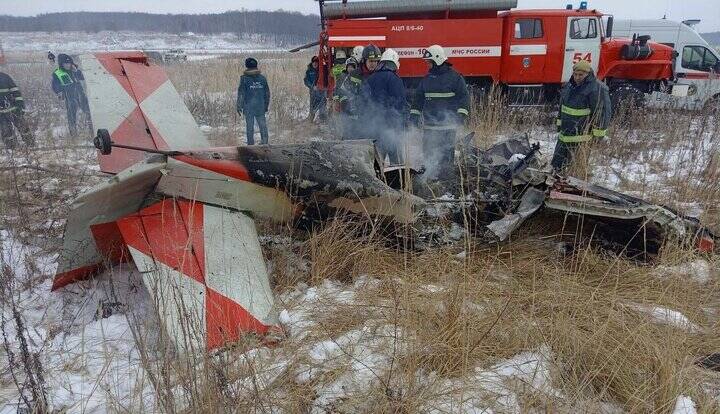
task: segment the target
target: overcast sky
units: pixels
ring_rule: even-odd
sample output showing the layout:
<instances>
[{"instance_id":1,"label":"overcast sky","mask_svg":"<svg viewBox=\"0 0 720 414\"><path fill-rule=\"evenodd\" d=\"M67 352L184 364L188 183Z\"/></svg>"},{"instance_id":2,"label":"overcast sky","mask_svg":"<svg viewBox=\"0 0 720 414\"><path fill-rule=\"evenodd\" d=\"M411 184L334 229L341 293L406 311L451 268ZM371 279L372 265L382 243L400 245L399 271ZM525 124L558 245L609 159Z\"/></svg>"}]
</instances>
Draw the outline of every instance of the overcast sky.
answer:
<instances>
[{"instance_id":1,"label":"overcast sky","mask_svg":"<svg viewBox=\"0 0 720 414\"><path fill-rule=\"evenodd\" d=\"M63 11L141 11L157 13L211 13L244 8L270 10L283 9L317 14L317 3L313 0L187 0L183 1L173 0L1 0L0 14L23 15L32 15L40 13ZM589 0L589 7L596 8L620 18L660 18L667 13L669 19L680 20L700 17L704 21L698 27L699 31L720 31L720 0ZM518 0L520 8L562 8L570 1L556 0ZM577 7L579 1L575 0L571 2Z\"/></svg>"}]
</instances>

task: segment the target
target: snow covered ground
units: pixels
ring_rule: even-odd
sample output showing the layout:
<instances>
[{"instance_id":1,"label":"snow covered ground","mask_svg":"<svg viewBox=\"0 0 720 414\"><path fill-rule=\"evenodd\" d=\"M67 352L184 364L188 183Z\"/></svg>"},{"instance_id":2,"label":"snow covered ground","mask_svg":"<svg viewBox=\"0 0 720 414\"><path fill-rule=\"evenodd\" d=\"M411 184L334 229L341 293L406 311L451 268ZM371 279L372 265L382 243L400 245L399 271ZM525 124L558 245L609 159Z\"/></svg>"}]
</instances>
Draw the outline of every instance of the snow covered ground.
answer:
<instances>
[{"instance_id":1,"label":"snow covered ground","mask_svg":"<svg viewBox=\"0 0 720 414\"><path fill-rule=\"evenodd\" d=\"M46 52L50 50L56 53L77 53L91 51L144 50L153 50L182 49L192 55L200 55L207 54L214 55L229 54L247 51L267 51L280 50L273 40L268 37L239 35L229 33L214 35L206 35L190 33L180 34L173 34L149 32L140 33L130 32L101 31L96 33L74 32L53 33L49 32L0 32L0 37L4 49L9 52Z\"/></svg>"},{"instance_id":2,"label":"snow covered ground","mask_svg":"<svg viewBox=\"0 0 720 414\"><path fill-rule=\"evenodd\" d=\"M45 277L30 289L20 289L15 296L16 306L22 311L31 350L39 355L45 379L50 408L70 413L149 412L159 410L155 392L143 362L143 356L153 358L152 341L146 342L143 355L134 339L136 331L157 332L160 325L153 312L150 298L134 267L118 267L91 281L77 283L57 293L50 293L50 277ZM357 399L379 387L402 389L402 378L388 377L388 370L398 356L411 351L404 348L407 332L388 324L383 312L393 304L373 301L382 285L381 279L365 276L349 284L328 280L314 287L301 283L278 296L280 321L288 337L277 348L258 348L239 355L231 353L230 364L241 372L250 365L252 374L241 375L227 386L237 398L250 398L257 393L278 393L277 383L292 381L313 391L309 412L320 414L331 412L368 412L374 402ZM566 397L554 380L557 369L552 350L541 346L485 366L474 367L464 377L444 378L433 372L416 372L416 379L424 397L417 413L521 413L529 398L552 401ZM14 267L17 280L26 280L31 271L50 276L55 270L54 259L13 241L12 234L2 231L4 262ZM360 306L364 311L364 322L338 336L325 334L328 312L354 312ZM697 329L678 311L633 305L660 323L676 324L680 329ZM13 384L0 381L0 414L15 413L18 393ZM3 315L10 349L17 349L19 338L14 336L9 309L4 306ZM674 414L697 413L691 397L679 396ZM592 406L592 412L623 413L619 405L607 402ZM428 295L441 295L445 290L433 284L422 288ZM109 316L103 315L103 309L118 302L123 303ZM41 268L27 269L23 265L31 257ZM268 412L284 412L282 407L269 404ZM176 396L180 405L186 404L180 391ZM587 410L589 406L578 406L576 412Z\"/></svg>"},{"instance_id":3,"label":"snow covered ground","mask_svg":"<svg viewBox=\"0 0 720 414\"><path fill-rule=\"evenodd\" d=\"M20 191L33 200L59 196L50 208L32 217L35 233L31 238L14 228L0 230L2 261L13 271L13 301L28 329L24 332L31 353L38 354L50 407L72 413L139 412L159 411L156 390L151 381L151 368L159 357L151 335L161 329L148 295L133 266L117 267L90 281L75 284L55 293L50 293L50 280L56 269L56 252L44 245L63 223L48 216L62 217L70 198L98 180L93 149L81 149L71 153L45 153L32 162L22 160L22 156L0 153L0 165L10 165L12 156L28 165L88 174L81 182L71 184L43 176ZM391 276L364 275L346 283L327 279L312 286L302 281L277 291L278 314L287 337L279 346L246 351L230 350L226 356L215 356L238 373L224 386L236 400L252 400L260 394L269 396L264 412L288 412L287 406L275 406L273 401L282 401L290 384L302 391L309 413L368 411L379 388L389 400L402 400L404 396L392 393L409 387L401 376L392 376L392 364L412 351L403 345L412 333L389 321L387 314L396 305L380 298L384 283L402 283ZM500 413L539 412L586 412L623 413L623 408L617 402L605 401L586 405L562 388L556 355L548 344L533 344L526 349L469 367L463 376L446 376L434 371L420 370L412 371L419 403L408 412L441 413ZM673 182L672 172L698 161L688 149L689 142L680 142L652 158L657 174L630 174L649 165L648 158L619 159L601 149L598 166L592 171L593 179L619 189L632 189L640 195ZM712 335L714 331L691 313L652 302L638 302L631 298L618 304L630 310L639 320L673 329L688 335ZM702 257L692 257L679 263L647 269L655 280L679 279L707 287L709 296L718 279L717 263ZM16 413L20 395L12 381L7 350L0 346L0 414ZM22 363L18 362L21 335L16 332L10 303L3 302L2 311L7 343L17 359L12 368L23 380ZM673 390L673 414L697 414L699 404L683 390ZM549 127L532 127L532 137L541 141L544 158L550 158L556 138ZM427 302L447 293L451 273L436 282L418 287ZM329 316L347 315L350 320L345 330L330 330L326 324ZM104 48L121 47L99 34L82 47ZM165 42L137 36L131 48L160 48ZM41 51L55 47L47 33L47 40L28 40L25 46ZM312 267L306 258L287 253L296 272ZM172 392L180 407L189 403L179 378ZM51 137L62 145L65 133L62 122L52 122ZM512 278L496 268L479 277L504 279L512 292ZM290 250L293 241L269 237L261 239L266 246L274 243ZM142 347L134 340L138 330L150 334ZM708 134L702 157L713 149L714 137ZM212 38L203 47L229 47ZM209 135L228 126L202 126ZM286 139L293 131L279 131L273 138ZM470 256L464 252L452 257L461 262ZM568 401L566 406L557 409L553 401ZM474 312L483 312L483 306L472 302ZM269 268L279 264L270 260Z\"/></svg>"}]
</instances>

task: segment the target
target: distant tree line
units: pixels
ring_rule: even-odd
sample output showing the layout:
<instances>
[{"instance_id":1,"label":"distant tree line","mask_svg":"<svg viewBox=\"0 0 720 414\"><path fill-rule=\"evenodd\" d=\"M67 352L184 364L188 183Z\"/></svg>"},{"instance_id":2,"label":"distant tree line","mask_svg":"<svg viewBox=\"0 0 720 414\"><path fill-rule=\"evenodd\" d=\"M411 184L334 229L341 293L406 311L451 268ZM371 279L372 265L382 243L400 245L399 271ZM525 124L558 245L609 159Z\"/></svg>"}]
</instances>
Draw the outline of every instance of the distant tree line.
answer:
<instances>
[{"instance_id":1,"label":"distant tree line","mask_svg":"<svg viewBox=\"0 0 720 414\"><path fill-rule=\"evenodd\" d=\"M241 10L214 14L157 14L126 12L71 12L42 14L30 17L0 15L0 31L19 32L54 32L83 31L88 32L111 31L161 32L175 34L189 32L200 34L208 34L227 33L273 35L277 40L290 42L314 40L317 36L320 16L281 11L253 11Z\"/></svg>"}]
</instances>

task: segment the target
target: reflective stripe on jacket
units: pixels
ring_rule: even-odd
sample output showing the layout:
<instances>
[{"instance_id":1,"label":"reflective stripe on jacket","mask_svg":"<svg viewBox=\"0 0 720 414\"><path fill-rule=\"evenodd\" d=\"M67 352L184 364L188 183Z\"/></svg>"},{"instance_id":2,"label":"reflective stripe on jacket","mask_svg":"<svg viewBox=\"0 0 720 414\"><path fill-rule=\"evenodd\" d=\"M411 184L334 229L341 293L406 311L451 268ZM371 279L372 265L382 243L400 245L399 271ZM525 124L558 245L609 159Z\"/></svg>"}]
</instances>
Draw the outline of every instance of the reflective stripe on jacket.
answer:
<instances>
[{"instance_id":1,"label":"reflective stripe on jacket","mask_svg":"<svg viewBox=\"0 0 720 414\"><path fill-rule=\"evenodd\" d=\"M411 115L423 115L425 129L450 129L459 124L461 115L469 116L470 95L463 76L454 70L448 62L442 65L433 67L426 77L422 79L416 91L411 108Z\"/></svg>"},{"instance_id":2,"label":"reflective stripe on jacket","mask_svg":"<svg viewBox=\"0 0 720 414\"><path fill-rule=\"evenodd\" d=\"M560 141L567 143L577 143L590 141L595 137L605 137L611 117L611 106L608 87L597 79L590 73L582 83L577 86L572 78L562 89L559 112L557 122Z\"/></svg>"},{"instance_id":3,"label":"reflective stripe on jacket","mask_svg":"<svg viewBox=\"0 0 720 414\"><path fill-rule=\"evenodd\" d=\"M348 73L336 85L333 94L333 99L343 103L342 110L345 114L357 115L364 104L362 101L362 88L364 81L373 73L368 71L363 63L360 67Z\"/></svg>"},{"instance_id":4,"label":"reflective stripe on jacket","mask_svg":"<svg viewBox=\"0 0 720 414\"><path fill-rule=\"evenodd\" d=\"M19 89L12 78L8 75L6 73L0 72L0 113L6 113L18 110L21 110L25 108L24 100Z\"/></svg>"}]
</instances>

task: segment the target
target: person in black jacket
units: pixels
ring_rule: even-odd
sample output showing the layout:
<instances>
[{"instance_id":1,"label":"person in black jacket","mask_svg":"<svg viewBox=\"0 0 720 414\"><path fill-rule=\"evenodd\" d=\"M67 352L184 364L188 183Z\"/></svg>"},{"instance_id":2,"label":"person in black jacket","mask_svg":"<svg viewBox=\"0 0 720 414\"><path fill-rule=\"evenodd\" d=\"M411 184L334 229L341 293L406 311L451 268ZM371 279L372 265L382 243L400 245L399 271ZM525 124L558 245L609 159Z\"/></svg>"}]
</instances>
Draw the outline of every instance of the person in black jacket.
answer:
<instances>
[{"instance_id":1,"label":"person in black jacket","mask_svg":"<svg viewBox=\"0 0 720 414\"><path fill-rule=\"evenodd\" d=\"M262 144L267 146L269 139L266 116L269 107L270 99L270 91L267 81L258 68L258 63L256 59L252 58L248 58L245 62L246 69L239 82L236 109L241 116L244 115L246 119L246 133L248 145L254 145L254 125L256 121L260 130Z\"/></svg>"},{"instance_id":2,"label":"person in black jacket","mask_svg":"<svg viewBox=\"0 0 720 414\"><path fill-rule=\"evenodd\" d=\"M58 61L58 68L53 72L52 79L52 89L59 99L65 101L70 135L77 136L77 113L79 109L84 112L86 116L87 125L92 135L92 129L89 118L90 114L87 97L82 86L81 82L84 81L84 76L74 63L71 57L66 54L59 54L57 59Z\"/></svg>"},{"instance_id":3,"label":"person in black jacket","mask_svg":"<svg viewBox=\"0 0 720 414\"><path fill-rule=\"evenodd\" d=\"M34 139L24 116L25 105L24 100L19 89L12 78L6 73L0 72L0 135L6 147L13 149L16 145L16 141L14 129L17 129L26 145L30 146L34 146Z\"/></svg>"},{"instance_id":4,"label":"person in black jacket","mask_svg":"<svg viewBox=\"0 0 720 414\"><path fill-rule=\"evenodd\" d=\"M402 129L405 122L408 106L406 96L406 91L403 81L397 74L400 64L398 53L391 49L387 49L382 55L379 65L363 84L363 94L367 103L366 117L369 121L367 127L371 127L376 131L373 135L377 140L377 147L383 161L387 153L390 164L399 164L403 161L402 152Z\"/></svg>"},{"instance_id":5,"label":"person in black jacket","mask_svg":"<svg viewBox=\"0 0 720 414\"><path fill-rule=\"evenodd\" d=\"M551 165L555 171L561 171L572 163L580 146L599 138L605 137L612 113L611 104L608 87L594 76L591 64L585 60L581 60L574 65L572 79L562 88L557 124L559 135Z\"/></svg>"},{"instance_id":6,"label":"person in black jacket","mask_svg":"<svg viewBox=\"0 0 720 414\"><path fill-rule=\"evenodd\" d=\"M326 119L326 106L327 102L324 93L317 86L319 75L319 60L317 56L313 56L310 63L308 65L305 73L304 82L309 91L310 102L308 120L313 121L317 112L322 122Z\"/></svg>"},{"instance_id":7,"label":"person in black jacket","mask_svg":"<svg viewBox=\"0 0 720 414\"><path fill-rule=\"evenodd\" d=\"M446 167L454 162L454 152L457 129L468 122L470 98L464 77L454 70L447 59L444 49L438 45L434 45L425 50L423 57L431 66L428 75L423 78L416 90L410 113L413 123L419 127L422 117L423 123L423 152L427 164L432 164L437 161L439 167Z\"/></svg>"}]
</instances>

